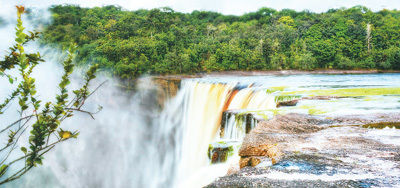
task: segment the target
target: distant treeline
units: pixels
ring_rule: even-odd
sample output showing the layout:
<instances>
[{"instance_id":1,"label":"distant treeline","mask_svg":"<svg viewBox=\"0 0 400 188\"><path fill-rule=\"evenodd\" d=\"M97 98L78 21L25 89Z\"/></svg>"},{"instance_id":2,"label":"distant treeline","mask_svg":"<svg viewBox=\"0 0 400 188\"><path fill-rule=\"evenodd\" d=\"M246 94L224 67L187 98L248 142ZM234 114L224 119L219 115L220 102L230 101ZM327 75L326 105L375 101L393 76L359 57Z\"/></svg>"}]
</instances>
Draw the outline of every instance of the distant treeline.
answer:
<instances>
[{"instance_id":1,"label":"distant treeline","mask_svg":"<svg viewBox=\"0 0 400 188\"><path fill-rule=\"evenodd\" d=\"M53 21L43 32L43 41L47 43L56 44L67 46L73 42L78 44L78 58L79 62L99 63L101 68L109 70L114 74L124 79L131 79L145 73L158 74L172 74L235 70L270 70L293 69L307 70L320 69L373 69L400 70L400 11L394 10L384 10L375 13L365 7L359 6L347 9L332 9L324 13L314 13L307 11L297 12L293 10L286 9L279 11L268 8L262 8L255 12L245 14L241 16L225 15L216 12L200 11L194 11L190 13L182 13L166 8L147 10L127 11L115 6L109 6L93 8L83 8L76 6L66 5L50 7Z\"/></svg>"}]
</instances>

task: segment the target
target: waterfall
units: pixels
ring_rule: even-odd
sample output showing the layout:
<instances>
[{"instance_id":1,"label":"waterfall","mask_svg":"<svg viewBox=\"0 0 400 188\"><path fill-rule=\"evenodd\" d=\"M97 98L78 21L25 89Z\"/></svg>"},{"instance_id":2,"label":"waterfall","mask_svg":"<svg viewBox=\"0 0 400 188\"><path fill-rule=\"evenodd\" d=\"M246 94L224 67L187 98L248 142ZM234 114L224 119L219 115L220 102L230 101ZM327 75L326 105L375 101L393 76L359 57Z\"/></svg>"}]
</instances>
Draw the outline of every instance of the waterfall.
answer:
<instances>
[{"instance_id":1,"label":"waterfall","mask_svg":"<svg viewBox=\"0 0 400 188\"><path fill-rule=\"evenodd\" d=\"M235 116L235 115L228 116L230 115L228 114L226 114L226 120L224 126L224 132L222 138L225 139L229 140L230 139L237 140L242 139L242 138L246 131L246 125L244 121L242 121L242 119L237 120Z\"/></svg>"},{"instance_id":2,"label":"waterfall","mask_svg":"<svg viewBox=\"0 0 400 188\"><path fill-rule=\"evenodd\" d=\"M219 139L242 140L247 130L237 128L240 123L248 122L248 118L238 121L229 120L228 126L232 135L221 139L219 134L223 112L228 111L246 109L260 110L275 107L273 97L262 90L246 87L237 88L238 83L217 83L190 79L182 80L180 88L175 97L165 103L164 107L160 112L157 98L156 89L149 79L142 79L134 96L120 96L120 91L113 87L108 86L95 93L88 103L89 107L99 103L105 108L96 117L96 121L82 114L64 124L81 132L79 138L69 143L64 143L47 155L43 166L35 169L21 179L6 186L13 187L28 187L33 184L45 188L56 188L75 187L79 188L94 187L114 187L118 188L133 187L202 187L212 182L216 177L225 175L229 166L229 162L211 165L207 153L209 144ZM252 126L256 126L254 121Z\"/></svg>"},{"instance_id":3,"label":"waterfall","mask_svg":"<svg viewBox=\"0 0 400 188\"><path fill-rule=\"evenodd\" d=\"M223 126L222 133L220 133L221 140L234 141L242 141L247 133L257 125L257 121L250 112L250 114L245 114L230 112L228 113L224 113L224 120L220 123L224 123L220 125Z\"/></svg>"},{"instance_id":4,"label":"waterfall","mask_svg":"<svg viewBox=\"0 0 400 188\"><path fill-rule=\"evenodd\" d=\"M184 118L182 126L183 134L182 142L181 159L178 170L178 177L191 176L196 170L208 164L207 152L208 146L214 139L219 128L220 123L225 104L228 100L234 86L235 85L223 84L217 84L203 83L187 80L189 81L183 81L181 91L179 92L185 92L187 96L184 102L185 114L182 114Z\"/></svg>"},{"instance_id":5,"label":"waterfall","mask_svg":"<svg viewBox=\"0 0 400 188\"><path fill-rule=\"evenodd\" d=\"M276 104L274 100L274 96L266 94L266 90L261 90L255 91L255 89L253 88L245 88L240 90L233 96L232 97L232 101L229 105L228 110L237 110L241 109L258 110L272 109L275 108Z\"/></svg>"},{"instance_id":6,"label":"waterfall","mask_svg":"<svg viewBox=\"0 0 400 188\"><path fill-rule=\"evenodd\" d=\"M179 116L183 117L181 126L182 134L182 144L179 150L181 154L178 165L178 173L177 177L182 181L182 177L188 177L190 181L194 181L192 175L203 168L207 167L210 163L207 154L209 144L216 140L226 139L227 140L241 141L244 137L246 133L246 129L253 128L256 123L254 119L250 119L247 115L237 118L233 116L225 121L227 123L225 129L226 135L222 138L218 138L218 132L220 128L223 112L227 110L239 110L243 109L262 110L275 108L276 104L273 96L269 94L264 90L257 91L251 88L236 89L237 83L214 83L200 82L196 80L183 80L179 94L184 93L185 97L177 98L173 100L185 100L181 102L184 113ZM189 186L200 186L199 182L192 182ZM245 126L249 123L249 127ZM183 185L188 186L188 184Z\"/></svg>"}]
</instances>

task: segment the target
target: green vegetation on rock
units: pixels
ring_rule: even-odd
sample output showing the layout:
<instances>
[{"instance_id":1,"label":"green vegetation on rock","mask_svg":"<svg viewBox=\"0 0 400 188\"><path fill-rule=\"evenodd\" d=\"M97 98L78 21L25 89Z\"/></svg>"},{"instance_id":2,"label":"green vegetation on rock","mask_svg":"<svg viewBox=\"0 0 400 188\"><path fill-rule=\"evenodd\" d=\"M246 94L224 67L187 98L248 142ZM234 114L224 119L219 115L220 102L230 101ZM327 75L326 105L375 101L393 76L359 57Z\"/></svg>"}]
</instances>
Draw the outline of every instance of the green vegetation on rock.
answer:
<instances>
[{"instance_id":1,"label":"green vegetation on rock","mask_svg":"<svg viewBox=\"0 0 400 188\"><path fill-rule=\"evenodd\" d=\"M326 113L327 112L319 109L310 108L309 110L308 108L308 113L311 115L318 115Z\"/></svg>"},{"instance_id":2,"label":"green vegetation on rock","mask_svg":"<svg viewBox=\"0 0 400 188\"><path fill-rule=\"evenodd\" d=\"M313 105L302 105L298 107L298 108L302 109L306 109L309 115L319 115L327 113L327 112L321 109L320 109Z\"/></svg>"},{"instance_id":3,"label":"green vegetation on rock","mask_svg":"<svg viewBox=\"0 0 400 188\"><path fill-rule=\"evenodd\" d=\"M331 89L311 90L305 90L299 91L283 92L282 94L288 95L292 94L314 96L337 96L342 97L340 96L347 97L365 96L384 95L399 95L400 93L400 88L394 87L390 87L386 88L355 88L335 89Z\"/></svg>"},{"instance_id":4,"label":"green vegetation on rock","mask_svg":"<svg viewBox=\"0 0 400 188\"><path fill-rule=\"evenodd\" d=\"M287 88L287 86L279 86L275 87L271 87L266 90L266 93L269 94L280 91L284 91L285 88Z\"/></svg>"},{"instance_id":5,"label":"green vegetation on rock","mask_svg":"<svg viewBox=\"0 0 400 188\"><path fill-rule=\"evenodd\" d=\"M241 146L235 143L229 143L224 141L220 141L215 143L209 144L208 152L208 156L211 161L212 164L217 163L223 162L227 161L228 157L230 157L234 154L235 148L237 149Z\"/></svg>"},{"instance_id":6,"label":"green vegetation on rock","mask_svg":"<svg viewBox=\"0 0 400 188\"><path fill-rule=\"evenodd\" d=\"M279 102L290 101L301 98L301 96L299 95L279 95L275 97L275 102Z\"/></svg>"},{"instance_id":7,"label":"green vegetation on rock","mask_svg":"<svg viewBox=\"0 0 400 188\"><path fill-rule=\"evenodd\" d=\"M362 125L363 128L367 128L382 129L387 127L389 128L393 128L400 129L400 122L382 122L380 123L368 124Z\"/></svg>"}]
</instances>

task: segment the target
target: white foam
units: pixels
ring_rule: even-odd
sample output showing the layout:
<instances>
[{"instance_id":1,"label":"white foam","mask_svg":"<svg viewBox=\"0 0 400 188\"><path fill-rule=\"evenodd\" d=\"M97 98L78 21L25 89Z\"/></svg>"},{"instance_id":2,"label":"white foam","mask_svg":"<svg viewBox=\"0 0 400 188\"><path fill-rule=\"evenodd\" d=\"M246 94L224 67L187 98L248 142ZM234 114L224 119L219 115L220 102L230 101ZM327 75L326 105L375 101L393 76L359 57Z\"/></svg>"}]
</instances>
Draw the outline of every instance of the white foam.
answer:
<instances>
[{"instance_id":1,"label":"white foam","mask_svg":"<svg viewBox=\"0 0 400 188\"><path fill-rule=\"evenodd\" d=\"M317 180L328 181L351 180L373 179L380 177L370 174L337 174L333 175L323 174L319 175L306 173L287 173L275 171L268 174L257 175L253 175L249 177L252 178L264 178L280 180L286 180L290 181L297 180L309 180L313 181Z\"/></svg>"},{"instance_id":2,"label":"white foam","mask_svg":"<svg viewBox=\"0 0 400 188\"><path fill-rule=\"evenodd\" d=\"M390 128L387 127L383 129L370 129L363 137L375 140L376 140L384 144L389 144L393 145L400 146L400 129Z\"/></svg>"}]
</instances>

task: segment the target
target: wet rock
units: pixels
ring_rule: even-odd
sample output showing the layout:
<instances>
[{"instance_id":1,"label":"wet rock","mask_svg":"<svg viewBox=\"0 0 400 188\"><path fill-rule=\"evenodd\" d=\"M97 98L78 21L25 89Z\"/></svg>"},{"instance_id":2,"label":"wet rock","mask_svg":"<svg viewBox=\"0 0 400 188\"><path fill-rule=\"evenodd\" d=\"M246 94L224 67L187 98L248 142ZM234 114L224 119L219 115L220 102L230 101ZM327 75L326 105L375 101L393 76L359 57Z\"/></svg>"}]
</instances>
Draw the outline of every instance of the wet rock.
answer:
<instances>
[{"instance_id":1,"label":"wet rock","mask_svg":"<svg viewBox=\"0 0 400 188\"><path fill-rule=\"evenodd\" d=\"M239 162L239 167L241 168L245 168L243 167L249 166L254 167L261 163L261 157L256 157L252 156L250 157L241 157L240 161Z\"/></svg>"},{"instance_id":2,"label":"wet rock","mask_svg":"<svg viewBox=\"0 0 400 188\"><path fill-rule=\"evenodd\" d=\"M296 114L279 115L269 121L261 122L246 136L239 151L241 158L239 163L240 171L219 178L207 187L400 187L400 146L398 142L400 138L399 130L394 128L400 124L400 113L386 114L352 115L336 117L315 116ZM275 156L280 156L273 164L266 162L272 160ZM384 137L389 137L390 141L385 143ZM393 129L377 129L388 127Z\"/></svg>"},{"instance_id":3,"label":"wet rock","mask_svg":"<svg viewBox=\"0 0 400 188\"><path fill-rule=\"evenodd\" d=\"M389 185L395 183L394 180L386 179L383 177L377 176L375 177L356 172L354 164L347 164L340 160L335 159L335 156L331 155L324 156L304 154L293 154L286 156L278 163L269 167L263 168L244 167L238 172L218 179L206 187L308 187L373 187Z\"/></svg>"},{"instance_id":4,"label":"wet rock","mask_svg":"<svg viewBox=\"0 0 400 188\"><path fill-rule=\"evenodd\" d=\"M208 153L209 159L210 159L212 164L223 162L227 161L228 157L232 155L236 147L237 148L238 147L238 143L236 142L216 142L218 143L213 143L209 145Z\"/></svg>"},{"instance_id":5,"label":"wet rock","mask_svg":"<svg viewBox=\"0 0 400 188\"><path fill-rule=\"evenodd\" d=\"M330 123L333 125L341 125L345 126L350 125L358 125L373 124L387 122L393 123L398 122L400 122L400 113L384 113L386 114L379 113L375 113L377 114L357 115L350 115L344 116L332 117Z\"/></svg>"},{"instance_id":6,"label":"wet rock","mask_svg":"<svg viewBox=\"0 0 400 188\"><path fill-rule=\"evenodd\" d=\"M239 167L242 168L246 167L247 166L251 166L250 163L251 158L249 157L241 157L240 161L239 162Z\"/></svg>"},{"instance_id":7,"label":"wet rock","mask_svg":"<svg viewBox=\"0 0 400 188\"><path fill-rule=\"evenodd\" d=\"M296 100L286 101L278 102L277 105L277 107L286 106L296 106L299 101L299 99L294 99Z\"/></svg>"},{"instance_id":8,"label":"wet rock","mask_svg":"<svg viewBox=\"0 0 400 188\"><path fill-rule=\"evenodd\" d=\"M276 145L272 145L264 144L265 145L252 146L244 147L243 146L239 152L239 156L241 156L240 162L240 168L242 168L246 166L252 166L252 167L256 166L260 163L264 156L269 158L272 160L272 164L274 164L279 160L282 155L281 151L280 150Z\"/></svg>"},{"instance_id":9,"label":"wet rock","mask_svg":"<svg viewBox=\"0 0 400 188\"><path fill-rule=\"evenodd\" d=\"M251 146L241 147L239 154L239 156L267 156L267 155L269 148L273 147L273 145L263 144L261 145Z\"/></svg>"},{"instance_id":10,"label":"wet rock","mask_svg":"<svg viewBox=\"0 0 400 188\"><path fill-rule=\"evenodd\" d=\"M323 129L323 127L317 125L324 123L324 119L315 118L308 115L298 114L288 114L286 115L277 115L274 119L259 124L257 128L254 132L255 134L263 132L275 132L280 133L299 134L315 132Z\"/></svg>"},{"instance_id":11,"label":"wet rock","mask_svg":"<svg viewBox=\"0 0 400 188\"><path fill-rule=\"evenodd\" d=\"M400 129L400 122L382 122L378 123L374 123L362 125L363 128L373 128L378 129L389 128L393 128Z\"/></svg>"},{"instance_id":12,"label":"wet rock","mask_svg":"<svg viewBox=\"0 0 400 188\"><path fill-rule=\"evenodd\" d=\"M233 165L231 166L230 166L228 170L226 175L228 176L239 172L240 170L240 169L239 165Z\"/></svg>"},{"instance_id":13,"label":"wet rock","mask_svg":"<svg viewBox=\"0 0 400 188\"><path fill-rule=\"evenodd\" d=\"M165 103L165 102L174 97L177 93L180 86L180 83L182 78L180 77L152 77L152 81L157 87L158 88L157 93L157 101L159 105L160 105L162 109Z\"/></svg>"},{"instance_id":14,"label":"wet rock","mask_svg":"<svg viewBox=\"0 0 400 188\"><path fill-rule=\"evenodd\" d=\"M284 143L290 140L291 134L304 134L318 131L324 128L316 125L323 120L316 119L306 115L296 114L291 114L287 115L278 115L272 120L260 123L257 127L246 136L243 142L242 146L239 151L239 156L241 156L241 160L240 167L242 168L249 165L248 158L255 156L267 156L272 160L272 164L277 163L281 157L285 147Z\"/></svg>"},{"instance_id":15,"label":"wet rock","mask_svg":"<svg viewBox=\"0 0 400 188\"><path fill-rule=\"evenodd\" d=\"M264 177L263 174L267 174L272 172L274 170L268 169L263 169L246 167L242 169L240 173L233 174L228 176L222 177L205 187L210 188L219 188L223 187L226 188L249 187L294 187L309 188L330 187L334 188L339 187L371 187L378 184L373 180L368 179L356 180L334 180L330 181L301 179L297 180L271 179L273 178ZM286 176L290 177L291 173Z\"/></svg>"},{"instance_id":16,"label":"wet rock","mask_svg":"<svg viewBox=\"0 0 400 188\"><path fill-rule=\"evenodd\" d=\"M350 171L354 168L353 164L348 164L344 163L340 160L336 159L336 155L328 155L330 154L325 155L309 154L300 153L298 154L292 154L284 156L279 162L269 168L274 170L278 170L282 172L288 173L292 173L296 172L298 173L315 174L317 175L322 174L333 175L341 171Z\"/></svg>"},{"instance_id":17,"label":"wet rock","mask_svg":"<svg viewBox=\"0 0 400 188\"><path fill-rule=\"evenodd\" d=\"M222 116L220 128L220 138L224 138L226 133L227 126L233 126L228 123L228 121L232 118L236 119L235 120L235 126L236 124L236 123L240 123L241 126L244 126L244 134L246 134L250 132L256 125L258 121L261 121L259 119L255 118L253 114L251 113L241 113L237 111L224 111Z\"/></svg>"},{"instance_id":18,"label":"wet rock","mask_svg":"<svg viewBox=\"0 0 400 188\"><path fill-rule=\"evenodd\" d=\"M227 129L228 122L230 118L235 117L235 114L236 116L237 112L228 111L224 111L222 115L222 117L220 127L220 138L223 138L225 135L225 129Z\"/></svg>"},{"instance_id":19,"label":"wet rock","mask_svg":"<svg viewBox=\"0 0 400 188\"><path fill-rule=\"evenodd\" d=\"M242 146L239 151L239 156L265 156L269 148L277 148L273 150L279 150L281 146L281 143L285 143L289 139L295 134L299 137L301 137L301 134L316 132L325 128L319 125L325 120L321 119L313 118L311 116L299 114L289 114L287 115L277 115L274 119L267 121L262 122L246 136L243 142Z\"/></svg>"},{"instance_id":20,"label":"wet rock","mask_svg":"<svg viewBox=\"0 0 400 188\"><path fill-rule=\"evenodd\" d=\"M309 97L304 97L297 99L287 101L283 101L277 102L277 108L287 106L296 106L299 101L304 100L327 100L343 98L348 98L350 97L334 96L307 96Z\"/></svg>"},{"instance_id":21,"label":"wet rock","mask_svg":"<svg viewBox=\"0 0 400 188\"><path fill-rule=\"evenodd\" d=\"M246 166L251 166L253 167L258 165L263 160L260 157L266 156L272 160L272 164L275 164L279 159L282 155L282 154L279 149L275 146L263 145L264 146L256 147L249 147L242 149L240 153L239 152L239 156L241 156L239 163L240 164L240 168L242 168Z\"/></svg>"},{"instance_id":22,"label":"wet rock","mask_svg":"<svg viewBox=\"0 0 400 188\"><path fill-rule=\"evenodd\" d=\"M349 98L351 97L343 96L309 96L307 97L303 97L302 100L327 100L336 99L345 98Z\"/></svg>"}]
</instances>

